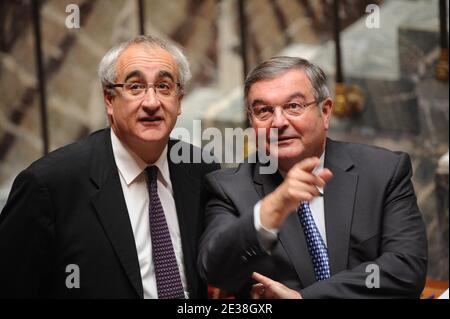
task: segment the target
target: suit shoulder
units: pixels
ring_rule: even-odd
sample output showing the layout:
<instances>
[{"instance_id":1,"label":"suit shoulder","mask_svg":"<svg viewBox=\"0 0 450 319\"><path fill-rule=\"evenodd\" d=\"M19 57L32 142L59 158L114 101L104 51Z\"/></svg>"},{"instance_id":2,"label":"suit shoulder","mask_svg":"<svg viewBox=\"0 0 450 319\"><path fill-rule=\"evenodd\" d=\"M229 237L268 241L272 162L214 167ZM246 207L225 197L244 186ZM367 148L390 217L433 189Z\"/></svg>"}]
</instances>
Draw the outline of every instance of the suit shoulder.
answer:
<instances>
[{"instance_id":1,"label":"suit shoulder","mask_svg":"<svg viewBox=\"0 0 450 319\"><path fill-rule=\"evenodd\" d=\"M254 164L246 163L241 163L238 167L223 168L212 172L207 175L207 178L211 179L222 180L231 180L236 181L236 178L240 180L242 180L242 178L248 178L252 179L253 165Z\"/></svg>"},{"instance_id":2,"label":"suit shoulder","mask_svg":"<svg viewBox=\"0 0 450 319\"><path fill-rule=\"evenodd\" d=\"M370 162L375 161L392 161L397 162L401 156L405 156L409 158L409 156L406 152L389 150L389 149L373 145L345 142L335 142L342 146L354 159L358 159L368 161Z\"/></svg>"},{"instance_id":3,"label":"suit shoulder","mask_svg":"<svg viewBox=\"0 0 450 319\"><path fill-rule=\"evenodd\" d=\"M374 179L387 180L394 176L399 169L406 172L411 170L411 161L409 155L404 152L394 151L384 148L376 146L364 144L343 142L335 142L337 147L344 151L349 157L357 172Z\"/></svg>"},{"instance_id":4,"label":"suit shoulder","mask_svg":"<svg viewBox=\"0 0 450 319\"><path fill-rule=\"evenodd\" d=\"M93 133L86 137L78 141L59 148L42 157L31 164L26 170L38 177L45 178L63 173L65 176L69 173L78 174L80 170L87 169L92 152L94 142L104 134L106 134L106 130L102 130Z\"/></svg>"}]
</instances>

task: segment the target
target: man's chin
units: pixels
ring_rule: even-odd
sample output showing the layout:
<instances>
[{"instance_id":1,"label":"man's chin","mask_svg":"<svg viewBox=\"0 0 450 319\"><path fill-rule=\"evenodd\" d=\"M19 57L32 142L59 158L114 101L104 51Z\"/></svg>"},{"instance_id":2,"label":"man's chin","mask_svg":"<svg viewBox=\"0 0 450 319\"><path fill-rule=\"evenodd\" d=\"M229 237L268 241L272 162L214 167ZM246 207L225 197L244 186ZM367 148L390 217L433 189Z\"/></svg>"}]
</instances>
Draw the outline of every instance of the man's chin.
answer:
<instances>
[{"instance_id":1,"label":"man's chin","mask_svg":"<svg viewBox=\"0 0 450 319\"><path fill-rule=\"evenodd\" d=\"M299 146L293 145L286 146L284 145L278 145L274 144L276 145L272 145L270 153L281 160L286 159L286 160L293 159L301 157L303 150L298 147Z\"/></svg>"},{"instance_id":2,"label":"man's chin","mask_svg":"<svg viewBox=\"0 0 450 319\"><path fill-rule=\"evenodd\" d=\"M169 139L168 138L168 135L163 132L160 130L145 130L144 132L140 132L136 137L143 142L156 142Z\"/></svg>"},{"instance_id":3,"label":"man's chin","mask_svg":"<svg viewBox=\"0 0 450 319\"><path fill-rule=\"evenodd\" d=\"M296 160L301 157L301 154L297 153L289 153L281 152L280 154L279 152L277 157L279 161L289 161Z\"/></svg>"}]
</instances>

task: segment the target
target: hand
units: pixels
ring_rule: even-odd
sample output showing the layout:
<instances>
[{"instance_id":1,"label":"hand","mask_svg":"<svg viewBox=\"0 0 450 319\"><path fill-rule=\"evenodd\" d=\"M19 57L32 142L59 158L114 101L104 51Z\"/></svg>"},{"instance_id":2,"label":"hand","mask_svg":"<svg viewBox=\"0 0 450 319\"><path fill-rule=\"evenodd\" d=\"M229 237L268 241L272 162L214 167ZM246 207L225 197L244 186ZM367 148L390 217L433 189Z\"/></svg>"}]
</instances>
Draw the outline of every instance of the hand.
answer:
<instances>
[{"instance_id":1,"label":"hand","mask_svg":"<svg viewBox=\"0 0 450 319\"><path fill-rule=\"evenodd\" d=\"M262 201L260 215L262 226L269 229L278 229L287 217L291 211L295 211L299 204L303 201L309 202L315 197L321 195L317 187L323 187L333 176L330 170L324 169L314 174L312 172L315 167L319 165L320 161L316 156L312 158L308 158L298 163L291 168L287 174L282 184L273 192L265 197Z\"/></svg>"},{"instance_id":2,"label":"hand","mask_svg":"<svg viewBox=\"0 0 450 319\"><path fill-rule=\"evenodd\" d=\"M302 299L301 293L289 288L282 284L271 279L256 272L255 271L252 276L252 278L260 283L253 285L250 294L252 299Z\"/></svg>"}]
</instances>

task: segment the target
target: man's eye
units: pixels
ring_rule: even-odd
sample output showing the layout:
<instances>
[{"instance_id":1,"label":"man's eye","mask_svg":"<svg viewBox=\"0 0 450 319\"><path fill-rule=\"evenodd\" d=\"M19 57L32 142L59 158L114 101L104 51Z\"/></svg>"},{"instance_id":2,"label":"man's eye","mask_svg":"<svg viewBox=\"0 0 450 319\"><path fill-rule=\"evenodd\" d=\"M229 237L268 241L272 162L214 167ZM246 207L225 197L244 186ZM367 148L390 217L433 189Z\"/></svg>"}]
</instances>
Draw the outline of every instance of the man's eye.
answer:
<instances>
[{"instance_id":1,"label":"man's eye","mask_svg":"<svg viewBox=\"0 0 450 319\"><path fill-rule=\"evenodd\" d=\"M294 110L298 110L303 108L301 104L297 103L288 103L287 105L286 103L286 108L289 109Z\"/></svg>"},{"instance_id":2,"label":"man's eye","mask_svg":"<svg viewBox=\"0 0 450 319\"><path fill-rule=\"evenodd\" d=\"M170 89L171 86L169 86L171 85L165 82L160 82L162 83L159 83L156 85L157 89L166 90Z\"/></svg>"},{"instance_id":3,"label":"man's eye","mask_svg":"<svg viewBox=\"0 0 450 319\"><path fill-rule=\"evenodd\" d=\"M268 106L263 106L259 108L257 108L257 113L260 114L271 113L272 111L272 107Z\"/></svg>"},{"instance_id":4,"label":"man's eye","mask_svg":"<svg viewBox=\"0 0 450 319\"><path fill-rule=\"evenodd\" d=\"M162 94L170 94L172 91L173 86L170 83L166 82L161 82L157 84L156 85L155 87L158 92Z\"/></svg>"},{"instance_id":5,"label":"man's eye","mask_svg":"<svg viewBox=\"0 0 450 319\"><path fill-rule=\"evenodd\" d=\"M129 90L134 91L136 91L141 90L145 88L145 85L141 83L131 83L127 85Z\"/></svg>"}]
</instances>

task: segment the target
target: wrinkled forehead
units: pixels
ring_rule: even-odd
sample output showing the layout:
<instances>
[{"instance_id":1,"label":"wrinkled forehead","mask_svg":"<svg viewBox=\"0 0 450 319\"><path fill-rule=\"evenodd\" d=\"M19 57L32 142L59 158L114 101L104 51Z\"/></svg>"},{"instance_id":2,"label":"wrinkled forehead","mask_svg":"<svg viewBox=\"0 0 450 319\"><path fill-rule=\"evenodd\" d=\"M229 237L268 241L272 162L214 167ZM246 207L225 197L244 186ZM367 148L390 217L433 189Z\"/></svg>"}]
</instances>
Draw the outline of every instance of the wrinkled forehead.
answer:
<instances>
[{"instance_id":1,"label":"wrinkled forehead","mask_svg":"<svg viewBox=\"0 0 450 319\"><path fill-rule=\"evenodd\" d=\"M252 84L249 89L247 98L247 102L250 107L256 100L263 101L267 104L279 104L288 102L292 99L308 100L314 97L314 91L310 79L304 71L299 69L293 69L266 79L259 80Z\"/></svg>"},{"instance_id":2,"label":"wrinkled forehead","mask_svg":"<svg viewBox=\"0 0 450 319\"><path fill-rule=\"evenodd\" d=\"M119 57L116 66L116 71L117 81L125 81L131 77L138 77L144 80L152 81L161 77L167 77L176 82L178 81L178 67L176 62L172 55L166 50L156 45L142 44L134 44L125 49Z\"/></svg>"}]
</instances>

